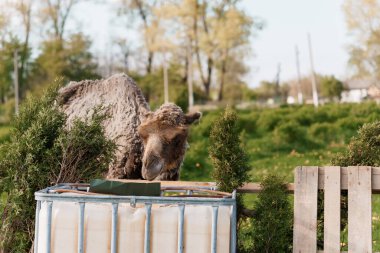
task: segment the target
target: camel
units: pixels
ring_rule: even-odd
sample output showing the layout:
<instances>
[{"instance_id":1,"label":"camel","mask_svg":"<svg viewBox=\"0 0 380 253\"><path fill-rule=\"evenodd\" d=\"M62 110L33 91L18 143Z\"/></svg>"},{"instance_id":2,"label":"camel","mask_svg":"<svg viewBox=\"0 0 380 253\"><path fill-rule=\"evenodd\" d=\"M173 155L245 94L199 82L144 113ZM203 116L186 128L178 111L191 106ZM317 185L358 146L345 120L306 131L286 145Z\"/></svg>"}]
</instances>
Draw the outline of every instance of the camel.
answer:
<instances>
[{"instance_id":1,"label":"camel","mask_svg":"<svg viewBox=\"0 0 380 253\"><path fill-rule=\"evenodd\" d=\"M184 114L181 108L174 104L170 103L163 104L157 111L151 111L141 91L133 80L125 74L117 74L103 80L72 82L59 90L58 103L67 116L67 126L70 127L75 118L89 118L94 112L95 108L102 107L109 116L103 123L106 137L115 141L117 148L114 162L110 165L106 179L135 179L158 180L178 180L187 145L187 139L189 131L189 126L200 118L201 112Z\"/></svg>"}]
</instances>

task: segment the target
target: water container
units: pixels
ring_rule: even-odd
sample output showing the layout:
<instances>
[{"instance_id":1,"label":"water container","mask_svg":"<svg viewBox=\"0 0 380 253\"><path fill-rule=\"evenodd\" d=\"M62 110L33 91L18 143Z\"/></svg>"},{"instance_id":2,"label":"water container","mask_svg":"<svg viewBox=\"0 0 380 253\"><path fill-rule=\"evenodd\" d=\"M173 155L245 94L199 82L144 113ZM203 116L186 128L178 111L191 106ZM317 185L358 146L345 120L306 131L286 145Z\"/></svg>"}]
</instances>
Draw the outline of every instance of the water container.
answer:
<instances>
[{"instance_id":1,"label":"water container","mask_svg":"<svg viewBox=\"0 0 380 253\"><path fill-rule=\"evenodd\" d=\"M78 252L78 239L80 216L78 197L83 197L83 195L68 193L54 194L56 200L43 201L43 197L36 198L40 203L40 207L37 211L38 221L36 225L38 230L37 237L38 253L47 253L48 223L48 214L49 210L48 202L52 203L51 216L50 253L63 253ZM180 206L185 204L183 224L183 252L194 253L210 252L213 247L212 236L213 207L216 203L208 205L199 205L184 202L178 198ZM150 220L149 247L151 253L178 253L180 210L178 204L161 204L156 201L152 204ZM119 203L117 211L116 244L116 252L130 252L137 253L144 253L145 231L147 216L145 204L137 202L136 206L129 203ZM86 202L84 214L84 230L83 252L90 253L111 253L112 221L112 203L105 203L100 202ZM218 209L216 232L215 252L222 253L230 253L231 229L231 219L234 205L219 205ZM63 196L66 201L59 201ZM164 197L155 197L159 199L164 199Z\"/></svg>"}]
</instances>

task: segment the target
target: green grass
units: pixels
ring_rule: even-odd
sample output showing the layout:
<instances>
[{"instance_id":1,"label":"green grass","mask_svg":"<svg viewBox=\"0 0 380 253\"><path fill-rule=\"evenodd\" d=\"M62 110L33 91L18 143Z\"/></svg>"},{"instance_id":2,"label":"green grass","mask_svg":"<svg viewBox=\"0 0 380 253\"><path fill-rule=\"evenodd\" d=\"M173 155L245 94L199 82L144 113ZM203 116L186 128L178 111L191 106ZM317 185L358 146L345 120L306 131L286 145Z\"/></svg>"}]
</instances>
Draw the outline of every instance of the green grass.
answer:
<instances>
[{"instance_id":1,"label":"green grass","mask_svg":"<svg viewBox=\"0 0 380 253\"><path fill-rule=\"evenodd\" d=\"M380 108L374 104L363 104L361 105L330 105L324 106L317 110L309 106L299 107L291 107L272 109L256 109L249 111L238 111L239 117L238 124L242 133L242 140L245 149L250 158L252 181L260 181L262 177L270 172L283 176L289 181L293 180L293 170L296 166L305 165L329 165L332 158L335 154L344 150L349 140L363 123L372 122L380 118ZM220 111L205 113L199 124L192 127L189 139L190 148L187 152L181 173L181 180L192 180L205 181L212 180L212 166L208 156L208 138L212 123L219 115ZM366 111L369 107L374 111Z\"/></svg>"}]
</instances>

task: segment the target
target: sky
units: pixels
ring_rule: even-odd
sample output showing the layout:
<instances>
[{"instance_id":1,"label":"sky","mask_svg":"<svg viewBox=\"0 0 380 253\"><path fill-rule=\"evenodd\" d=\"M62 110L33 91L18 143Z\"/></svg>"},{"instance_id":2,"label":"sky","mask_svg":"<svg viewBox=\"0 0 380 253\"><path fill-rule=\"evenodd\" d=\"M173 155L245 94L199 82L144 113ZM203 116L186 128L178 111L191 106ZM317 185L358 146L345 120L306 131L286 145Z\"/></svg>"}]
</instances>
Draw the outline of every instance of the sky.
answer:
<instances>
[{"instance_id":1,"label":"sky","mask_svg":"<svg viewBox=\"0 0 380 253\"><path fill-rule=\"evenodd\" d=\"M285 81L297 77L295 58L295 45L299 47L300 71L303 76L310 74L310 61L308 47L307 34L310 33L312 44L312 49L315 72L326 75L334 75L341 79L345 79L347 75L346 69L348 57L346 48L349 42L349 37L346 30L344 18L341 7L344 0L244 0L240 4L248 14L264 21L264 28L251 37L251 43L252 53L245 59L250 69L244 80L252 87L258 86L261 80L274 81L277 71L278 65L281 65L280 81ZM89 7L88 3L82 6L80 4L74 9L75 29L79 27L94 39L93 51L106 54L112 44L111 39L127 33L122 27L126 24L116 20L116 9L111 5L104 5L94 4ZM107 0L114 3L114 0ZM132 37L137 35L132 33ZM131 36L130 31L127 35Z\"/></svg>"},{"instance_id":2,"label":"sky","mask_svg":"<svg viewBox=\"0 0 380 253\"><path fill-rule=\"evenodd\" d=\"M258 32L251 40L254 56L247 61L251 70L245 79L252 86L257 86L261 80L273 81L275 79L278 64L281 64L280 80L285 81L297 77L295 54L295 46L297 45L299 49L300 69L302 75L307 75L311 73L307 34L310 33L312 44L312 52L314 60L314 68L317 73L328 75L335 75L336 77L344 79L347 75L346 66L347 66L348 56L346 48L349 42L349 37L346 29L344 17L341 7L344 0L246 0L242 3L244 8L250 15L264 19L265 25L263 30Z\"/></svg>"}]
</instances>

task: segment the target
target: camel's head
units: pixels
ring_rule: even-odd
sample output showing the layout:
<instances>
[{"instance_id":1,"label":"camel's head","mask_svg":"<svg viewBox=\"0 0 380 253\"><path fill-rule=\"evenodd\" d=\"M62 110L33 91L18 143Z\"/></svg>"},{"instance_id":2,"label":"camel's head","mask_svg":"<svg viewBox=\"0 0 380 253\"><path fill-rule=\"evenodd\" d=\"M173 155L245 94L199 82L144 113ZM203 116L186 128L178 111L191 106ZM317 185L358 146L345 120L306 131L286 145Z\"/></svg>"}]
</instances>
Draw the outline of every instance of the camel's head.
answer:
<instances>
[{"instance_id":1,"label":"camel's head","mask_svg":"<svg viewBox=\"0 0 380 253\"><path fill-rule=\"evenodd\" d=\"M188 129L190 124L200 118L201 114L200 112L184 114L180 107L169 103L161 106L158 110L147 115L145 120L141 124L138 129L138 132L143 142L144 148L144 152L142 162L142 175L144 179L151 180L177 180L179 176L179 170L183 160L187 144Z\"/></svg>"}]
</instances>

